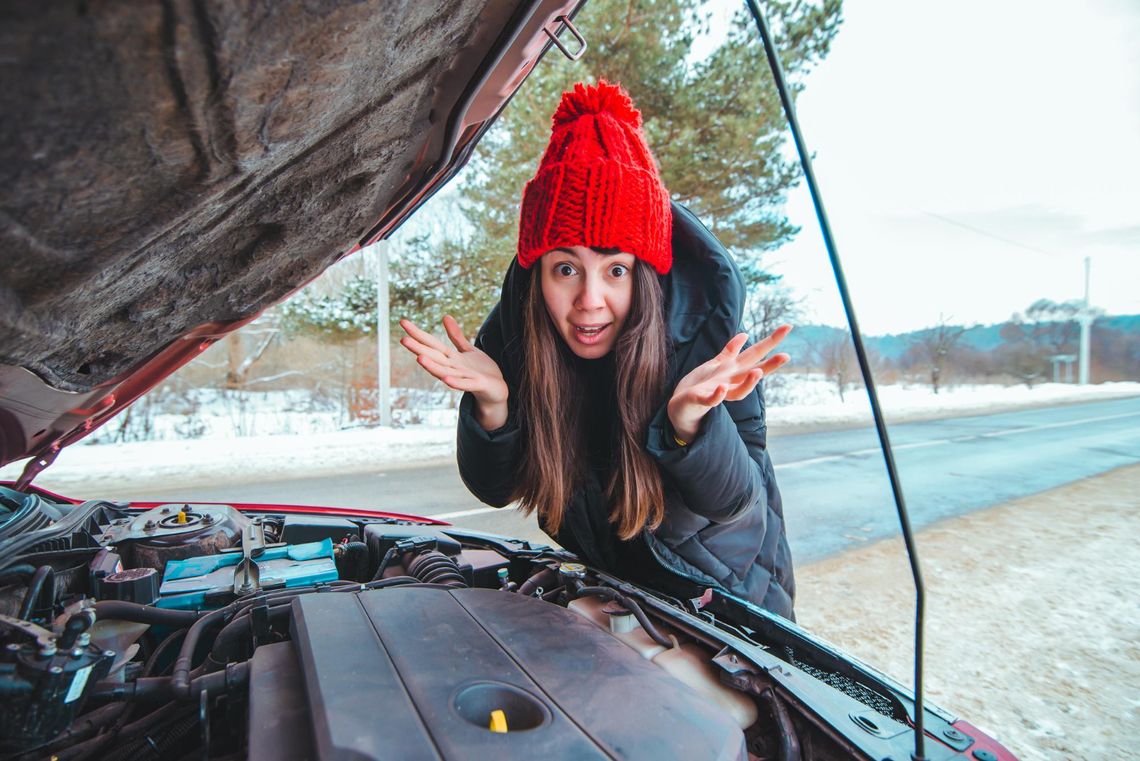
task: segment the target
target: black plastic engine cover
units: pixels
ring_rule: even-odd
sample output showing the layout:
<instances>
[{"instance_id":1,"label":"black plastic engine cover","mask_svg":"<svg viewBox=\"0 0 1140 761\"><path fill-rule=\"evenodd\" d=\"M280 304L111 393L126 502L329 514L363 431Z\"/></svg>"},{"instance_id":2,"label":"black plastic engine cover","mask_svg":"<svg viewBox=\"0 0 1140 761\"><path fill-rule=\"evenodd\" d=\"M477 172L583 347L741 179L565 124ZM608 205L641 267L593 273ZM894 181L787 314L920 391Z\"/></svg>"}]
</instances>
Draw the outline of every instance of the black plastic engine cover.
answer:
<instances>
[{"instance_id":1,"label":"black plastic engine cover","mask_svg":"<svg viewBox=\"0 0 1140 761\"><path fill-rule=\"evenodd\" d=\"M731 718L611 635L563 608L533 598L487 589L396 588L353 594L300 595L293 603L292 634L301 669L318 758L325 759L556 759L745 759L744 735ZM489 732L490 712L504 710L509 732Z\"/></svg>"}]
</instances>

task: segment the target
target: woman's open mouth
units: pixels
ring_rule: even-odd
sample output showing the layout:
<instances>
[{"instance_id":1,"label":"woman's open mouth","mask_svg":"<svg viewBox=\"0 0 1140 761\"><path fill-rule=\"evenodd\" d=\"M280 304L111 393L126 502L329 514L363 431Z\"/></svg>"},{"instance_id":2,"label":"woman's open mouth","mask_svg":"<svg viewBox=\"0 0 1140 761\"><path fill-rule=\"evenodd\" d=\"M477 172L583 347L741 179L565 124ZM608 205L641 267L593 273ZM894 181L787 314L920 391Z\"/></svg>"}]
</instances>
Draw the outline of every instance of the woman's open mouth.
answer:
<instances>
[{"instance_id":1,"label":"woman's open mouth","mask_svg":"<svg viewBox=\"0 0 1140 761\"><path fill-rule=\"evenodd\" d=\"M610 326L612 323L597 325L572 325L576 339L581 343L587 345L595 344L600 341L603 334Z\"/></svg>"}]
</instances>

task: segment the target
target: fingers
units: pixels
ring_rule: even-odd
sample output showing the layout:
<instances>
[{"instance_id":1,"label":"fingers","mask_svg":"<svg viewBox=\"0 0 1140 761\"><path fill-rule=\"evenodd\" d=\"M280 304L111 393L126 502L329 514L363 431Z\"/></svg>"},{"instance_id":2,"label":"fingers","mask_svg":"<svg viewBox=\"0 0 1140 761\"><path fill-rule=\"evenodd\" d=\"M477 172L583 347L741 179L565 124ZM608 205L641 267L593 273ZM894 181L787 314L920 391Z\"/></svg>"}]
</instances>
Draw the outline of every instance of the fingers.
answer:
<instances>
[{"instance_id":1,"label":"fingers","mask_svg":"<svg viewBox=\"0 0 1140 761\"><path fill-rule=\"evenodd\" d=\"M443 324L445 331L455 347L461 351L471 351L475 349L465 336L457 322L452 316L446 315L443 319Z\"/></svg>"},{"instance_id":2,"label":"fingers","mask_svg":"<svg viewBox=\"0 0 1140 761\"><path fill-rule=\"evenodd\" d=\"M418 356L418 363L430 374L453 389L463 391L474 390L474 387L481 387L484 379L438 361L426 354Z\"/></svg>"},{"instance_id":3,"label":"fingers","mask_svg":"<svg viewBox=\"0 0 1140 761\"><path fill-rule=\"evenodd\" d=\"M744 333L740 333L731 338L720 354L721 358L727 358L734 357L739 354L741 349L747 341L748 336Z\"/></svg>"},{"instance_id":4,"label":"fingers","mask_svg":"<svg viewBox=\"0 0 1140 761\"><path fill-rule=\"evenodd\" d=\"M772 332L773 333L742 352L740 356L742 360L754 365L758 363L774 349L780 344L792 329L791 325L782 325Z\"/></svg>"},{"instance_id":5,"label":"fingers","mask_svg":"<svg viewBox=\"0 0 1140 761\"><path fill-rule=\"evenodd\" d=\"M409 335L400 339L400 344L417 356L430 356L439 361L443 361L447 359L446 355L437 349L425 345Z\"/></svg>"},{"instance_id":6,"label":"fingers","mask_svg":"<svg viewBox=\"0 0 1140 761\"><path fill-rule=\"evenodd\" d=\"M723 402L727 396L728 390L728 386L721 384L713 388L712 391L705 395L698 395L697 400L700 405L706 407L713 407Z\"/></svg>"},{"instance_id":7,"label":"fingers","mask_svg":"<svg viewBox=\"0 0 1140 761\"><path fill-rule=\"evenodd\" d=\"M764 374L770 374L778 369L785 364L790 361L790 355L783 353L779 353L765 359L758 367L762 370Z\"/></svg>"},{"instance_id":8,"label":"fingers","mask_svg":"<svg viewBox=\"0 0 1140 761\"><path fill-rule=\"evenodd\" d=\"M431 348L445 355L448 350L445 344L437 338L429 333L421 329L409 320L402 318L399 322L400 327L411 337L423 345Z\"/></svg>"},{"instance_id":9,"label":"fingers","mask_svg":"<svg viewBox=\"0 0 1140 761\"><path fill-rule=\"evenodd\" d=\"M745 398L752 393L756 386L764 375L764 371L759 368L755 368L747 373L740 381L733 386L729 388L725 398L729 401L738 401Z\"/></svg>"}]
</instances>

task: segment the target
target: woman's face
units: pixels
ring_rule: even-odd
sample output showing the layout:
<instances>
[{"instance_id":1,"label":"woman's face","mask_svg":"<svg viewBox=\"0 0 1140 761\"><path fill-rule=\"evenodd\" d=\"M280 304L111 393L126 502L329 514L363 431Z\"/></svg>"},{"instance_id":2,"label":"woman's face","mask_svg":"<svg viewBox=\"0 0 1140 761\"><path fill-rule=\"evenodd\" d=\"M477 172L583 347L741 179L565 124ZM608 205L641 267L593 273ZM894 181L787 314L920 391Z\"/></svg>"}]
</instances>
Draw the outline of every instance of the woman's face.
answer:
<instances>
[{"instance_id":1,"label":"woman's face","mask_svg":"<svg viewBox=\"0 0 1140 761\"><path fill-rule=\"evenodd\" d=\"M542 293L547 310L557 330L574 354L583 359L600 359L612 350L630 311L633 295L633 281L634 255L626 253L599 253L589 247L575 246L555 249L543 255L540 260Z\"/></svg>"}]
</instances>

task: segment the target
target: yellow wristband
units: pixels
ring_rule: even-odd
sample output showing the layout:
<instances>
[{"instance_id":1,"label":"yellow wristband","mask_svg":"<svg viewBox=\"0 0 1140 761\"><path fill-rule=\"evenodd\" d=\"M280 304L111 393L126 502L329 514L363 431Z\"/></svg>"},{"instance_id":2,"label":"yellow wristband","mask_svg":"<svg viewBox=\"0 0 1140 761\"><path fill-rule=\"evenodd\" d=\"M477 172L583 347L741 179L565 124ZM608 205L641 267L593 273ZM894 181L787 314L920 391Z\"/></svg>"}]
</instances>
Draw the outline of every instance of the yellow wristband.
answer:
<instances>
[{"instance_id":1,"label":"yellow wristband","mask_svg":"<svg viewBox=\"0 0 1140 761\"><path fill-rule=\"evenodd\" d=\"M678 436L674 432L673 437L674 441L678 446L683 448L688 446L689 442L683 440Z\"/></svg>"}]
</instances>

